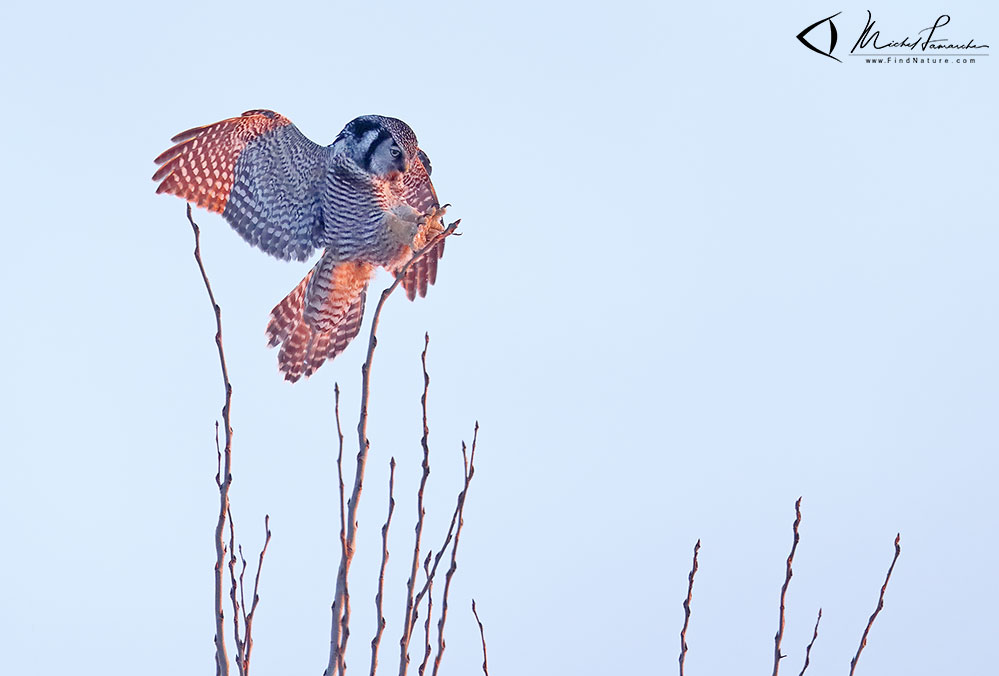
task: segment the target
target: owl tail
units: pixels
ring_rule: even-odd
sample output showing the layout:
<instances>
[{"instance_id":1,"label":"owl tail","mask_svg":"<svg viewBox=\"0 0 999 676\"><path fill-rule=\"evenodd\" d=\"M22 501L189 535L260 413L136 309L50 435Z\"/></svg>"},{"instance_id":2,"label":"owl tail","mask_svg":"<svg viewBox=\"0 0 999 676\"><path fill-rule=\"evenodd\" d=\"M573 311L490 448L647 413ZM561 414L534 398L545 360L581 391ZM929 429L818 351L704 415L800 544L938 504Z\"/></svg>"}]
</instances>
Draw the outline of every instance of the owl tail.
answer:
<instances>
[{"instance_id":1,"label":"owl tail","mask_svg":"<svg viewBox=\"0 0 999 676\"><path fill-rule=\"evenodd\" d=\"M278 367L288 381L295 382L303 376L309 377L328 359L332 359L346 348L359 331L362 322L367 284L374 272L374 266L368 263L346 262L335 262L327 251L316 265L295 288L272 310L267 329L268 342L271 347L281 345L278 357Z\"/></svg>"}]
</instances>

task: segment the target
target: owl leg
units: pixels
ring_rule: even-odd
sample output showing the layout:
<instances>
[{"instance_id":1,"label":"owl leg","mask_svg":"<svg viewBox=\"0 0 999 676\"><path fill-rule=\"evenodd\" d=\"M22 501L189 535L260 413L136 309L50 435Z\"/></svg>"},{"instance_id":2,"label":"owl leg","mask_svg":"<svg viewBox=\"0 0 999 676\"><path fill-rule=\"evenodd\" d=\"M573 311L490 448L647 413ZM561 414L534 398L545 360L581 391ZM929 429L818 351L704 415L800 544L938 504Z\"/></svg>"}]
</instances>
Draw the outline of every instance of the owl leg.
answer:
<instances>
[{"instance_id":1,"label":"owl leg","mask_svg":"<svg viewBox=\"0 0 999 676\"><path fill-rule=\"evenodd\" d=\"M422 297L426 296L429 285L434 284L437 275L438 261L443 256L444 246L444 240L439 238L432 250L427 252L418 260L409 265L402 282L409 300L414 300L417 296ZM449 205L434 207L419 217L419 230L411 245L411 249L415 253L421 250L444 230L443 217ZM406 262L405 258L395 270L396 275Z\"/></svg>"},{"instance_id":2,"label":"owl leg","mask_svg":"<svg viewBox=\"0 0 999 676\"><path fill-rule=\"evenodd\" d=\"M420 231L422 214L408 205L403 204L392 208L385 216L387 230L395 243L416 250L415 242L417 235Z\"/></svg>"}]
</instances>

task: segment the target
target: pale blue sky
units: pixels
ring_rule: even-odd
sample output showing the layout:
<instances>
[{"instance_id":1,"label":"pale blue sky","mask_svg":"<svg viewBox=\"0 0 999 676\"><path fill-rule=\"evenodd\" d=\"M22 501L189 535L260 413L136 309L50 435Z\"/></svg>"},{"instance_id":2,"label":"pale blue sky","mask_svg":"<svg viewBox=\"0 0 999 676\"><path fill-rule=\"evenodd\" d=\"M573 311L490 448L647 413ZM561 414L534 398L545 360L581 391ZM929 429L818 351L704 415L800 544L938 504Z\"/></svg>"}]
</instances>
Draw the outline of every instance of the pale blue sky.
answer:
<instances>
[{"instance_id":1,"label":"pale blue sky","mask_svg":"<svg viewBox=\"0 0 999 676\"><path fill-rule=\"evenodd\" d=\"M2 402L0 673L28 676L66 669L85 674L211 674L213 532L217 502L213 426L222 403L212 317L191 253L193 242L180 199L154 195L152 160L178 131L261 107L277 109L316 142L329 143L350 118L370 112L402 117L432 158L437 191L462 221L427 300L393 298L383 315L374 375L369 466L355 566L351 668L366 669L371 611L389 455L399 462L384 661L395 657L419 469L420 349L430 331L432 477L427 544L437 547L459 484L460 442L481 421L479 457L452 595L445 673L475 674L482 657L468 599L476 597L486 628L493 674L674 674L692 545L703 540L690 628L688 674L768 673L795 498L804 496L802 534L788 600L784 672L797 673L820 605L825 611L808 674L846 673L901 531L903 551L858 674L976 674L993 670L999 599L996 496L999 345L995 55L967 65L866 65L845 56L871 9L886 35L914 33L947 12L954 41L999 42L996 8L965 1L866 4L849 3L554 4L513 2L496 5L301 3L22 4L6 11L0 80L6 103L0 183L6 214ZM235 476L232 497L240 540L256 551L267 512L273 528L255 629L254 672L320 675L325 664L337 546L332 387L340 382L346 428L355 424L363 340L296 387L282 382L263 336L268 313L309 267L276 261L249 247L216 215L199 212L205 261L221 305L234 392ZM842 64L808 51L793 38L805 26L836 11Z\"/></svg>"}]
</instances>

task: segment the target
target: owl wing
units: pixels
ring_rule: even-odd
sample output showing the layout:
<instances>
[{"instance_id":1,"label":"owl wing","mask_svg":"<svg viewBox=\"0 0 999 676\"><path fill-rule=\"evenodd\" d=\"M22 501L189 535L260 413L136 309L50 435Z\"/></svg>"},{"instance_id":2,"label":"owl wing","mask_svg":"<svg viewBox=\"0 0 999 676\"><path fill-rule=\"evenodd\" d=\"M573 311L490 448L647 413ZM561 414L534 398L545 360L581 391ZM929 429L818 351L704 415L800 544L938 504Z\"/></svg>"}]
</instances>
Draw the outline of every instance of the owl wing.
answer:
<instances>
[{"instance_id":1,"label":"owl wing","mask_svg":"<svg viewBox=\"0 0 999 676\"><path fill-rule=\"evenodd\" d=\"M403 177L403 189L400 197L402 201L420 213L425 213L440 206L438 199L430 178L431 167L429 157L420 149L417 158ZM426 296L428 285L434 284L436 280L438 261L442 258L444 249L444 240L440 239L435 246L409 268L402 282L409 300L414 300L417 294L421 297ZM424 226L422 232L418 234L418 247L422 248L435 232L428 226ZM444 223L438 218L442 228Z\"/></svg>"},{"instance_id":2,"label":"owl wing","mask_svg":"<svg viewBox=\"0 0 999 676\"><path fill-rule=\"evenodd\" d=\"M172 138L174 145L156 158L155 163L161 165L152 178L160 182L156 192L173 194L222 215L245 240L269 254L282 259L305 260L319 246L323 228L321 194L330 150L306 138L287 118L268 110L251 110L241 116L183 132Z\"/></svg>"}]
</instances>

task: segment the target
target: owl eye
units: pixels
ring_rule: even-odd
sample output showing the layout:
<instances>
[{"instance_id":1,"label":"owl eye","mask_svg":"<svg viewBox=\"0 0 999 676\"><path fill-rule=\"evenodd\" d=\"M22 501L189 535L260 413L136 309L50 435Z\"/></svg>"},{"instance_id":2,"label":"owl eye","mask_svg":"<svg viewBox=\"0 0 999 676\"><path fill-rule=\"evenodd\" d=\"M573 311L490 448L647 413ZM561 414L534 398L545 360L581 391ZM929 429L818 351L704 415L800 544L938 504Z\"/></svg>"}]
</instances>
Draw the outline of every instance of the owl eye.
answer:
<instances>
[{"instance_id":1,"label":"owl eye","mask_svg":"<svg viewBox=\"0 0 999 676\"><path fill-rule=\"evenodd\" d=\"M397 147L396 146L392 146L391 148L390 146L390 154L392 158L396 158L400 157L401 153L401 150Z\"/></svg>"}]
</instances>

